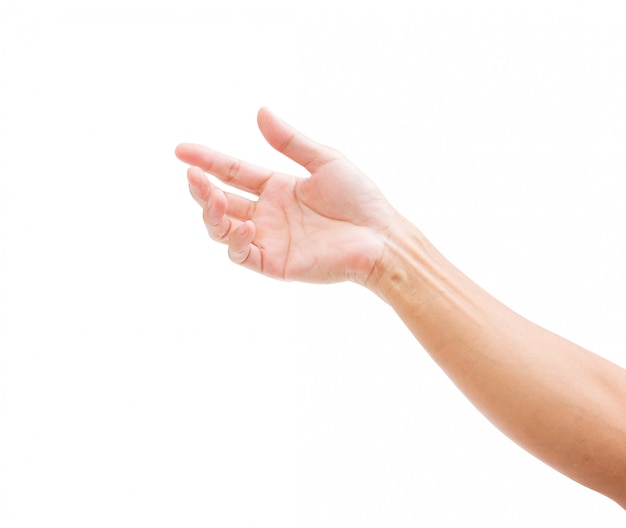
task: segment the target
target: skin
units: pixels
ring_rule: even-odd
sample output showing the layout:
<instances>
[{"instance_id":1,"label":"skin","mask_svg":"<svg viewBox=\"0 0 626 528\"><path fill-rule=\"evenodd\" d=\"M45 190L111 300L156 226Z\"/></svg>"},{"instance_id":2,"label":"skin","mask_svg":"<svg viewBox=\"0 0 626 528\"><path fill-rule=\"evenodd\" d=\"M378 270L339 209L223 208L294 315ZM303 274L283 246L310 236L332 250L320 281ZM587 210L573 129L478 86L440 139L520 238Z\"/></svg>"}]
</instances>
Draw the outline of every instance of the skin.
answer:
<instances>
[{"instance_id":1,"label":"skin","mask_svg":"<svg viewBox=\"0 0 626 528\"><path fill-rule=\"evenodd\" d=\"M520 317L473 282L446 259L419 230L394 209L372 181L339 152L306 137L265 109L258 111L258 127L270 145L308 170L311 177L301 178L257 167L200 145L180 144L175 151L178 158L189 165L188 178L191 194L203 210L203 220L212 239L227 244L231 261L272 278L320 283L351 281L365 286L389 304L442 369L485 416L516 443L563 474L626 507L626 370ZM206 172L229 185L257 196L256 202L224 191L209 181Z\"/></svg>"}]
</instances>

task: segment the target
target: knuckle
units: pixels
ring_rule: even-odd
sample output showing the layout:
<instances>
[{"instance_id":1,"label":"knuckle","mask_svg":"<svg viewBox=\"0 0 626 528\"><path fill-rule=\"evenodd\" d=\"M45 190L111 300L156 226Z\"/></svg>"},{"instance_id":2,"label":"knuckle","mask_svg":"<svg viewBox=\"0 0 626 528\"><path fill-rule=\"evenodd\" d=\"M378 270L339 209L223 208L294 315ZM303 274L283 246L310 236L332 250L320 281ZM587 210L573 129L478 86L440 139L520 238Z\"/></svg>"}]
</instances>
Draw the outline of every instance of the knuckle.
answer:
<instances>
[{"instance_id":1,"label":"knuckle","mask_svg":"<svg viewBox=\"0 0 626 528\"><path fill-rule=\"evenodd\" d=\"M292 147L296 138L296 133L294 132L288 136L279 146L277 150L282 153L286 153L285 152Z\"/></svg>"},{"instance_id":2,"label":"knuckle","mask_svg":"<svg viewBox=\"0 0 626 528\"><path fill-rule=\"evenodd\" d=\"M226 174L226 181L229 182L235 180L240 170L241 165L241 161L238 159L234 159L230 165Z\"/></svg>"}]
</instances>

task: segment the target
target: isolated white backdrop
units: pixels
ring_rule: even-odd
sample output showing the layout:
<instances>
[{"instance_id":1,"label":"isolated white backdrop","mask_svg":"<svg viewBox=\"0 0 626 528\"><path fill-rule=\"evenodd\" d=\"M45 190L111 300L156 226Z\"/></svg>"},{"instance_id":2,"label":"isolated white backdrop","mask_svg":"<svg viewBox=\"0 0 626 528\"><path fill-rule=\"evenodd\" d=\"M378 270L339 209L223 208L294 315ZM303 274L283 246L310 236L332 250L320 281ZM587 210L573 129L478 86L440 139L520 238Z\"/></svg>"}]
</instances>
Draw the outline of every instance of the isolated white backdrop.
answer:
<instances>
[{"instance_id":1,"label":"isolated white backdrop","mask_svg":"<svg viewBox=\"0 0 626 528\"><path fill-rule=\"evenodd\" d=\"M382 4L269 2L51 2L44 5L2 0L0 31L0 526L8 528L49 526L390 527L428 526L623 527L624 513L610 501L553 472L502 436L458 393L385 304L350 283L324 287L271 281L229 264L224 248L207 239L198 208L187 195L185 168L172 154L179 141L201 142L260 164L304 174L269 148L255 128L255 111L264 104L312 137L341 149L376 181L397 208L416 223L452 261L484 287L526 317L626 366L624 202L626 159L626 26L619 2L436 2L389 1Z\"/></svg>"}]
</instances>

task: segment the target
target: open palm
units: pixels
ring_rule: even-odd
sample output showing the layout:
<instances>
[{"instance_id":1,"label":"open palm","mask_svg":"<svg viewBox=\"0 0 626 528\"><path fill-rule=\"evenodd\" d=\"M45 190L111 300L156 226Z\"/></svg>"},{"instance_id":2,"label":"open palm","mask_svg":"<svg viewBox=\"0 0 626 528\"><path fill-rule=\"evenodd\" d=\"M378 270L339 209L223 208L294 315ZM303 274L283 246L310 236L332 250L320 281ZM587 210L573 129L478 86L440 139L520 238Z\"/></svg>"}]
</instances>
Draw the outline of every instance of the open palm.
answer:
<instances>
[{"instance_id":1,"label":"open palm","mask_svg":"<svg viewBox=\"0 0 626 528\"><path fill-rule=\"evenodd\" d=\"M203 217L211 238L229 245L229 256L234 262L274 278L312 282L365 281L383 252L386 235L395 212L375 185L358 169L337 151L312 141L276 117L265 108L258 113L259 128L268 142L280 152L297 162L310 172L311 178L301 178L261 168L199 145L183 144L176 149L177 157L190 165L188 176L192 195L203 208ZM204 172L210 173L226 184L258 196L256 201L223 191L208 180Z\"/></svg>"}]
</instances>

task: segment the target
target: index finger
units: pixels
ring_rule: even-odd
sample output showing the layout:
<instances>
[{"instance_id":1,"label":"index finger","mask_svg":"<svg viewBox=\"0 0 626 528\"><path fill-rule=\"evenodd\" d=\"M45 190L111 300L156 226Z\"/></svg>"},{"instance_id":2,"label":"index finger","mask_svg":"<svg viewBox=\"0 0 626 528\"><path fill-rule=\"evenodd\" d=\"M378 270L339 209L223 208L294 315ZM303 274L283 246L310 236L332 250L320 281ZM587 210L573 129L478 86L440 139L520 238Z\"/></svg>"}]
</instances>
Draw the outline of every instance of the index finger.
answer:
<instances>
[{"instance_id":1,"label":"index finger","mask_svg":"<svg viewBox=\"0 0 626 528\"><path fill-rule=\"evenodd\" d=\"M216 151L205 146L188 143L183 143L176 148L176 156L182 161L191 165L200 167L205 171L215 176L223 182L227 184L247 192L258 195L262 192L263 188L272 175L273 171L245 162L239 159Z\"/></svg>"}]
</instances>

